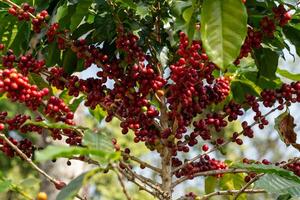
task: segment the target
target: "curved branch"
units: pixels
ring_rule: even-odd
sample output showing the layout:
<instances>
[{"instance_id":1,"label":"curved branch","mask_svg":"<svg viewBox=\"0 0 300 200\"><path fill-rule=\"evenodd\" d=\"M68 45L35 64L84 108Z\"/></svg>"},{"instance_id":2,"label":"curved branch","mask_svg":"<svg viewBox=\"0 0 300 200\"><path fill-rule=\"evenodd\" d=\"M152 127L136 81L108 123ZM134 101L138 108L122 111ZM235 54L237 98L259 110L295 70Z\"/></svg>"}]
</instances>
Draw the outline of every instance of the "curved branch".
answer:
<instances>
[{"instance_id":1,"label":"curved branch","mask_svg":"<svg viewBox=\"0 0 300 200\"><path fill-rule=\"evenodd\" d=\"M260 177L264 175L264 173L260 174L257 175L253 178L247 183L234 195L233 200L236 200L239 196L241 194L253 183L259 179Z\"/></svg>"},{"instance_id":2,"label":"curved branch","mask_svg":"<svg viewBox=\"0 0 300 200\"><path fill-rule=\"evenodd\" d=\"M52 177L44 171L41 169L28 157L15 145L7 138L5 134L1 133L0 136L18 155L28 163L37 171L45 177L51 182L55 184L59 184L59 181Z\"/></svg>"},{"instance_id":3,"label":"curved branch","mask_svg":"<svg viewBox=\"0 0 300 200\"><path fill-rule=\"evenodd\" d=\"M160 174L161 174L161 169L149 164L150 163L145 162L140 159L136 157L131 155L124 152L122 152L122 156L127 157L131 160L136 162L140 164L141 165L145 166L147 168L151 169L156 172Z\"/></svg>"},{"instance_id":4,"label":"curved branch","mask_svg":"<svg viewBox=\"0 0 300 200\"><path fill-rule=\"evenodd\" d=\"M229 190L225 191L219 191L215 192L205 195L200 199L202 200L206 200L212 197L212 196L225 195L232 195L236 194L240 192L240 190ZM258 193L266 193L266 191L262 189L255 189L257 190L251 189L246 189L241 192L243 193L253 194Z\"/></svg>"},{"instance_id":5,"label":"curved branch","mask_svg":"<svg viewBox=\"0 0 300 200\"><path fill-rule=\"evenodd\" d=\"M250 171L246 169L225 169L223 170L214 170L202 172L197 173L193 175L193 179L194 177L205 176L210 176L219 174L232 173L245 173ZM173 188L179 184L187 180L189 180L189 177L185 177L187 176L183 177L179 179L172 183L172 188Z\"/></svg>"}]
</instances>

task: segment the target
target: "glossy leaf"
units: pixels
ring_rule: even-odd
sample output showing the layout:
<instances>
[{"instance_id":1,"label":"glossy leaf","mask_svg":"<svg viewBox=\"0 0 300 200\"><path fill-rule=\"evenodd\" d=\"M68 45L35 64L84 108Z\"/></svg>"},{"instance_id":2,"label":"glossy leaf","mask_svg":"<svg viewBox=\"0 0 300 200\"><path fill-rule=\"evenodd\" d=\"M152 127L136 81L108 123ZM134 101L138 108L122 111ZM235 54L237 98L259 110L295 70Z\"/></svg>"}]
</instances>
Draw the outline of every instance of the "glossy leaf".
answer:
<instances>
[{"instance_id":1,"label":"glossy leaf","mask_svg":"<svg viewBox=\"0 0 300 200\"><path fill-rule=\"evenodd\" d=\"M297 182L300 183L300 178L296 176L293 172L286 170L277 166L272 165L256 164L249 164L237 163L232 165L232 168L237 168L246 169L259 173L263 173L276 174L283 177L288 178Z\"/></svg>"},{"instance_id":2,"label":"glossy leaf","mask_svg":"<svg viewBox=\"0 0 300 200\"><path fill-rule=\"evenodd\" d=\"M293 180L288 179L284 177L280 176L276 174L265 174L265 175L261 177L258 181L255 182L255 188L259 188L264 189L269 193L278 194L289 194L293 196L294 197L300 197L300 183Z\"/></svg>"},{"instance_id":3,"label":"glossy leaf","mask_svg":"<svg viewBox=\"0 0 300 200\"><path fill-rule=\"evenodd\" d=\"M245 6L240 0L204 0L202 7L201 16L201 34L204 47L211 61L215 63L218 67L224 70L226 69L228 65L233 63L239 55L240 49L243 43L247 33L247 14Z\"/></svg>"}]
</instances>

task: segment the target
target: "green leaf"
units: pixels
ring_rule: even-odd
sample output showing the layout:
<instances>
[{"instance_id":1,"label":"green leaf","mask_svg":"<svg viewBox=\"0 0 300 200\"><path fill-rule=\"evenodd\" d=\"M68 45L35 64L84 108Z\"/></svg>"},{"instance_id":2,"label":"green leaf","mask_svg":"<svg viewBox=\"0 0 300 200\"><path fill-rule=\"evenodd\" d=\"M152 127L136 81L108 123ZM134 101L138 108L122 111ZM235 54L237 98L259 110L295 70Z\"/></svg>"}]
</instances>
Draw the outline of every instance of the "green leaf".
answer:
<instances>
[{"instance_id":1,"label":"green leaf","mask_svg":"<svg viewBox=\"0 0 300 200\"><path fill-rule=\"evenodd\" d=\"M275 79L276 77L276 72L278 65L279 55L275 52L268 48L262 48L258 49L255 49L254 53L254 57L256 65L259 70L259 74L266 77L271 79Z\"/></svg>"},{"instance_id":2,"label":"green leaf","mask_svg":"<svg viewBox=\"0 0 300 200\"><path fill-rule=\"evenodd\" d=\"M96 119L97 119L97 120L99 123L104 119L107 114L107 112L101 108L98 104L94 110L90 109L89 110L90 114Z\"/></svg>"},{"instance_id":3,"label":"green leaf","mask_svg":"<svg viewBox=\"0 0 300 200\"><path fill-rule=\"evenodd\" d=\"M215 177L213 176L209 176L205 178L205 194L211 193L215 191L217 185L218 179Z\"/></svg>"},{"instance_id":4,"label":"green leaf","mask_svg":"<svg viewBox=\"0 0 300 200\"><path fill-rule=\"evenodd\" d=\"M60 59L60 51L58 47L58 43L57 42L53 42L49 44L47 48L46 65L50 67L56 65L56 64L60 64L61 60Z\"/></svg>"},{"instance_id":5,"label":"green leaf","mask_svg":"<svg viewBox=\"0 0 300 200\"><path fill-rule=\"evenodd\" d=\"M114 151L114 148L111 141L112 138L103 133L98 133L91 131L86 131L83 138L83 144L89 148L94 149L99 149L99 150L111 152Z\"/></svg>"},{"instance_id":6,"label":"green leaf","mask_svg":"<svg viewBox=\"0 0 300 200\"><path fill-rule=\"evenodd\" d=\"M65 187L60 191L56 198L56 200L69 200L74 199L77 194L82 186L83 186L85 177L87 173L87 172L80 175L74 179Z\"/></svg>"},{"instance_id":7,"label":"green leaf","mask_svg":"<svg viewBox=\"0 0 300 200\"><path fill-rule=\"evenodd\" d=\"M119 152L107 152L97 149L92 149L80 147L66 146L48 146L44 149L36 152L36 157L35 157L37 162L42 162L53 159L62 157L67 158L71 158L77 155L87 156L92 155L101 158L101 161L106 162L113 161L119 159Z\"/></svg>"},{"instance_id":8,"label":"green leaf","mask_svg":"<svg viewBox=\"0 0 300 200\"><path fill-rule=\"evenodd\" d=\"M17 33L11 45L10 46L11 49L13 49L15 54L18 55L23 51L27 49L28 47L29 40L30 36L30 24L26 22L21 22L21 23L17 30Z\"/></svg>"},{"instance_id":9,"label":"green leaf","mask_svg":"<svg viewBox=\"0 0 300 200\"><path fill-rule=\"evenodd\" d=\"M222 178L221 176L220 183L220 188L223 190L237 190L242 188L244 184L244 175L240 173L236 174L225 174ZM245 194L243 194L237 199L241 200L245 200L247 199Z\"/></svg>"},{"instance_id":10,"label":"green leaf","mask_svg":"<svg viewBox=\"0 0 300 200\"><path fill-rule=\"evenodd\" d=\"M88 14L88 10L91 5L93 1L94 0L86 0L82 1L79 1L76 7L76 10L74 14L72 15L70 27L71 31L74 31L82 21L84 17Z\"/></svg>"},{"instance_id":11,"label":"green leaf","mask_svg":"<svg viewBox=\"0 0 300 200\"><path fill-rule=\"evenodd\" d=\"M77 60L77 55L70 49L69 49L65 51L63 55L63 67L66 73L71 74L76 70L77 64L78 58Z\"/></svg>"},{"instance_id":12,"label":"green leaf","mask_svg":"<svg viewBox=\"0 0 300 200\"><path fill-rule=\"evenodd\" d=\"M131 0L115 0L116 2L120 2L121 4L121 6L128 8L134 9L134 11L137 7L137 5Z\"/></svg>"},{"instance_id":13,"label":"green leaf","mask_svg":"<svg viewBox=\"0 0 300 200\"><path fill-rule=\"evenodd\" d=\"M288 200L292 198L293 197L289 194L282 194L284 195L279 195L277 198L277 200Z\"/></svg>"},{"instance_id":14,"label":"green leaf","mask_svg":"<svg viewBox=\"0 0 300 200\"><path fill-rule=\"evenodd\" d=\"M24 126L30 124L30 125L34 125L47 129L69 129L74 130L83 129L83 130L87 128L80 126L74 126L68 125L64 123L60 122L53 123L46 121L40 121L38 122L34 121L28 120L21 126Z\"/></svg>"},{"instance_id":15,"label":"green leaf","mask_svg":"<svg viewBox=\"0 0 300 200\"><path fill-rule=\"evenodd\" d=\"M300 183L300 178L297 176L292 172L284 169L277 166L272 165L256 164L250 164L236 163L232 165L232 168L237 168L246 169L259 173L266 173L270 174L270 173L279 175L280 176L290 179L296 182Z\"/></svg>"},{"instance_id":16,"label":"green leaf","mask_svg":"<svg viewBox=\"0 0 300 200\"><path fill-rule=\"evenodd\" d=\"M296 81L300 81L300 74L294 74L286 70L280 69L278 68L276 72L277 73L282 76L291 80Z\"/></svg>"},{"instance_id":17,"label":"green leaf","mask_svg":"<svg viewBox=\"0 0 300 200\"><path fill-rule=\"evenodd\" d=\"M239 54L242 45L246 37L247 31L247 12L244 4L239 0L204 0L202 7L201 18L201 34L204 47L211 61L215 63L221 69L225 70L229 64L231 64L235 61Z\"/></svg>"},{"instance_id":18,"label":"green leaf","mask_svg":"<svg viewBox=\"0 0 300 200\"><path fill-rule=\"evenodd\" d=\"M276 174L266 174L263 176L255 182L255 188L259 188L264 189L269 193L276 194L289 194L294 197L300 197L300 186L299 182L294 181L278 175Z\"/></svg>"},{"instance_id":19,"label":"green leaf","mask_svg":"<svg viewBox=\"0 0 300 200\"><path fill-rule=\"evenodd\" d=\"M2 179L0 179L0 193L6 192L10 189L12 184L10 180Z\"/></svg>"},{"instance_id":20,"label":"green leaf","mask_svg":"<svg viewBox=\"0 0 300 200\"><path fill-rule=\"evenodd\" d=\"M83 102L85 98L86 97L82 96L81 97L74 99L71 104L68 104L69 107L72 112L75 112L79 106L81 102Z\"/></svg>"},{"instance_id":21,"label":"green leaf","mask_svg":"<svg viewBox=\"0 0 300 200\"><path fill-rule=\"evenodd\" d=\"M140 16L141 19L144 19L145 17L150 15L149 8L150 10L149 6L148 6L145 4L141 2L140 2L137 7L136 10L136 14Z\"/></svg>"},{"instance_id":22,"label":"green leaf","mask_svg":"<svg viewBox=\"0 0 300 200\"><path fill-rule=\"evenodd\" d=\"M233 79L231 82L231 90L234 100L240 103L242 103L245 99L245 95L247 94L251 94L257 96L259 95L262 90L262 89L253 82L247 79Z\"/></svg>"}]
</instances>

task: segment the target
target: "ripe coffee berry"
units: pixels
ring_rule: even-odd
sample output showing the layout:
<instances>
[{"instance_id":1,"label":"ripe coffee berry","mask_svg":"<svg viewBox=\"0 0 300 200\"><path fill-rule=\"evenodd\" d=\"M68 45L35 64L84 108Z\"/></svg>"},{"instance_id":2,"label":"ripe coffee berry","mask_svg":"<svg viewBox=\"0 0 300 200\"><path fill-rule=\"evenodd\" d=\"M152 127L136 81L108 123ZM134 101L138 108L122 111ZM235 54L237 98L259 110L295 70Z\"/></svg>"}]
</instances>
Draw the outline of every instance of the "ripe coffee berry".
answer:
<instances>
[{"instance_id":1,"label":"ripe coffee berry","mask_svg":"<svg viewBox=\"0 0 300 200\"><path fill-rule=\"evenodd\" d=\"M202 150L206 152L207 150L208 152L209 148L207 144L206 144L202 146Z\"/></svg>"}]
</instances>

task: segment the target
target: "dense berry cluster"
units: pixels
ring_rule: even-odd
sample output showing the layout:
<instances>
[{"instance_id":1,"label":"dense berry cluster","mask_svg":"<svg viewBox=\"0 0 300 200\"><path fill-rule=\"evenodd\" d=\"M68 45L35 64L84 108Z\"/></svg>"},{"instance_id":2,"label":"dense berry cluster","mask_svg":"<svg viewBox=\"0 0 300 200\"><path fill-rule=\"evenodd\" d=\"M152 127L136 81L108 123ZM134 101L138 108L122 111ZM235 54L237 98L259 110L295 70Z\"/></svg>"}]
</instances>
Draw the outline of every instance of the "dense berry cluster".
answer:
<instances>
[{"instance_id":1,"label":"dense berry cluster","mask_svg":"<svg viewBox=\"0 0 300 200\"><path fill-rule=\"evenodd\" d=\"M37 60L30 54L19 57L18 66L18 67L22 74L26 75L30 72L38 73L39 72L45 67L45 62L44 60L40 60L40 61Z\"/></svg>"},{"instance_id":2,"label":"dense berry cluster","mask_svg":"<svg viewBox=\"0 0 300 200\"><path fill-rule=\"evenodd\" d=\"M27 3L23 3L20 8L15 6L11 6L13 7L9 8L8 13L12 15L17 17L19 21L25 20L26 21L30 21L31 16L33 18L31 22L32 22L34 32L39 33L41 32L41 27L44 22L45 24L46 19L50 18L49 17L48 11L44 10L37 14L36 14L35 18L32 14L35 12L35 8L31 6Z\"/></svg>"},{"instance_id":3,"label":"dense berry cluster","mask_svg":"<svg viewBox=\"0 0 300 200\"><path fill-rule=\"evenodd\" d=\"M20 21L24 20L29 21L30 19L30 14L33 14L35 12L35 8L31 6L27 3L23 3L21 6L21 8L19 8L15 6L12 7L8 9L9 14L10 14L17 17Z\"/></svg>"},{"instance_id":4,"label":"dense berry cluster","mask_svg":"<svg viewBox=\"0 0 300 200\"><path fill-rule=\"evenodd\" d=\"M278 21L280 26L284 26L290 21L292 17L290 12L289 12L285 9L284 5L280 4L278 7L274 7L273 10L275 20Z\"/></svg>"},{"instance_id":5,"label":"dense berry cluster","mask_svg":"<svg viewBox=\"0 0 300 200\"><path fill-rule=\"evenodd\" d=\"M34 110L36 110L42 103L42 98L49 94L49 89L47 88L41 89L40 91L36 85L30 85L28 77L24 76L20 73L19 74L15 68L11 68L11 69L0 70L0 91L1 93L5 92L7 93L7 97L13 101L18 101L22 103L25 103L26 106Z\"/></svg>"},{"instance_id":6,"label":"dense berry cluster","mask_svg":"<svg viewBox=\"0 0 300 200\"><path fill-rule=\"evenodd\" d=\"M42 11L36 15L36 17L32 19L33 31L37 33L40 33L41 31L42 26L49 17L49 15L47 11L45 10Z\"/></svg>"},{"instance_id":7,"label":"dense berry cluster","mask_svg":"<svg viewBox=\"0 0 300 200\"><path fill-rule=\"evenodd\" d=\"M178 179L179 178L183 176L190 177L188 178L193 179L194 175L195 174L201 172L213 170L218 170L225 169L228 167L227 166L224 162L217 160L213 158L212 159L207 155L205 155L205 156L199 159L200 160L186 165L180 170L175 173L175 175ZM182 161L176 158L173 158L172 163L173 167L178 167L178 166L182 165ZM218 177L222 176L222 174L217 174L219 175L215 175Z\"/></svg>"},{"instance_id":8,"label":"dense berry cluster","mask_svg":"<svg viewBox=\"0 0 300 200\"><path fill-rule=\"evenodd\" d=\"M69 108L64 102L63 100L53 96L51 96L47 103L46 108L45 106L44 113L48 116L49 116L54 119L58 122L60 121L70 125L74 125L74 120L73 122L74 115Z\"/></svg>"},{"instance_id":9,"label":"dense berry cluster","mask_svg":"<svg viewBox=\"0 0 300 200\"><path fill-rule=\"evenodd\" d=\"M239 57L238 58L235 62L236 65L238 65L240 61L241 58L246 57L247 57L250 52L255 48L260 48L261 46L262 38L263 34L259 31L257 31L252 28L248 27L247 37L246 38L243 45L242 46Z\"/></svg>"},{"instance_id":10,"label":"dense berry cluster","mask_svg":"<svg viewBox=\"0 0 300 200\"><path fill-rule=\"evenodd\" d=\"M295 175L300 176L300 162L298 161L296 162L292 162L294 163L289 164L286 166L284 167L287 169L294 172L294 174L297 174Z\"/></svg>"},{"instance_id":11,"label":"dense berry cluster","mask_svg":"<svg viewBox=\"0 0 300 200\"><path fill-rule=\"evenodd\" d=\"M47 34L46 32L47 38L49 43L54 41L55 40L55 36L58 34L59 24L57 23L52 24L49 28L48 27Z\"/></svg>"},{"instance_id":12,"label":"dense berry cluster","mask_svg":"<svg viewBox=\"0 0 300 200\"><path fill-rule=\"evenodd\" d=\"M240 61L239 60L244 57L247 57L251 50L255 48L260 48L263 37L264 36L271 38L273 38L276 30L276 23L278 22L279 26L283 27L284 26L290 21L292 17L290 13L284 8L284 5L280 4L279 6L272 9L274 14L274 18L271 18L267 16L263 17L260 21L260 25L259 30L254 30L256 29L248 27L248 31L247 36L241 49L240 54L238 58L235 62L236 65L238 65Z\"/></svg>"},{"instance_id":13,"label":"dense berry cluster","mask_svg":"<svg viewBox=\"0 0 300 200\"><path fill-rule=\"evenodd\" d=\"M266 16L267 17L262 18L262 20L260 22L260 26L262 33L268 37L273 37L274 35L275 29L276 31L276 26L273 20Z\"/></svg>"}]
</instances>

